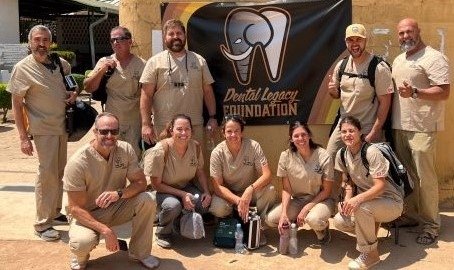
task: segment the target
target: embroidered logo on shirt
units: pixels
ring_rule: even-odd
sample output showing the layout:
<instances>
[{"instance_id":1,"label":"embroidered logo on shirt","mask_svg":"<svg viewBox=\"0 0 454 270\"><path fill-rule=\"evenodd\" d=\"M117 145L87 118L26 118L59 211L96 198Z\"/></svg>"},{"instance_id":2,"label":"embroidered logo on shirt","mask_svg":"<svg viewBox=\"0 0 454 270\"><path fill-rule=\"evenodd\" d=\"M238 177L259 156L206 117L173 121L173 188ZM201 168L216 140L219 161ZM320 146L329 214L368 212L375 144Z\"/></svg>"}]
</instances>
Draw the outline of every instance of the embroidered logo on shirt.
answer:
<instances>
[{"instance_id":1,"label":"embroidered logo on shirt","mask_svg":"<svg viewBox=\"0 0 454 270\"><path fill-rule=\"evenodd\" d=\"M316 164L313 169L315 173L320 174L324 173L322 171L322 166L321 168L320 164Z\"/></svg>"},{"instance_id":2,"label":"embroidered logo on shirt","mask_svg":"<svg viewBox=\"0 0 454 270\"><path fill-rule=\"evenodd\" d=\"M126 165L120 156L116 156L114 160L114 167L116 168L120 168L125 169L126 167Z\"/></svg>"},{"instance_id":3,"label":"embroidered logo on shirt","mask_svg":"<svg viewBox=\"0 0 454 270\"><path fill-rule=\"evenodd\" d=\"M249 157L245 157L243 161L243 164L247 166L252 166L254 165L253 161L249 160Z\"/></svg>"},{"instance_id":4,"label":"embroidered logo on shirt","mask_svg":"<svg viewBox=\"0 0 454 270\"><path fill-rule=\"evenodd\" d=\"M190 166L197 166L198 165L198 161L196 157L194 156L193 156L190 161Z\"/></svg>"}]
</instances>

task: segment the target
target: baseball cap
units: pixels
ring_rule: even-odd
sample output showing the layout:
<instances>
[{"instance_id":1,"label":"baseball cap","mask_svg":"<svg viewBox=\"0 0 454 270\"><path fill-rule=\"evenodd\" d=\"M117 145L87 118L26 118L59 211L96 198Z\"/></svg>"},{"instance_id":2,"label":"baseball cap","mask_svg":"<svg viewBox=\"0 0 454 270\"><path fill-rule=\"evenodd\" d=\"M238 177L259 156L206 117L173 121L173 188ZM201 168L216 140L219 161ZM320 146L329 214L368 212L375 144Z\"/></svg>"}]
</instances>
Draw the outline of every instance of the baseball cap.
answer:
<instances>
[{"instance_id":1,"label":"baseball cap","mask_svg":"<svg viewBox=\"0 0 454 270\"><path fill-rule=\"evenodd\" d=\"M346 28L345 37L346 39L353 36L364 38L366 38L366 30L363 24L351 24Z\"/></svg>"}]
</instances>

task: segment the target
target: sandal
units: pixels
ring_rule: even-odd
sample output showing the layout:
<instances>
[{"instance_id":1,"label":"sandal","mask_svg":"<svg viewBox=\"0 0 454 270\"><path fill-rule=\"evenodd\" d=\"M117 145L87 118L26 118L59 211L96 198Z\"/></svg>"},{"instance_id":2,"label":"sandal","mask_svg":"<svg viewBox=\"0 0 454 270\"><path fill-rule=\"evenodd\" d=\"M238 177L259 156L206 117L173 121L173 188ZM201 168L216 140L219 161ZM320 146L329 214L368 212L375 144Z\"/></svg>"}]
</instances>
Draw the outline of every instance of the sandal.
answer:
<instances>
[{"instance_id":1,"label":"sandal","mask_svg":"<svg viewBox=\"0 0 454 270\"><path fill-rule=\"evenodd\" d=\"M424 233L419 234L417 238L416 237L416 242L419 244L426 245L430 245L434 243L437 237L436 235L431 234L427 232L422 232Z\"/></svg>"}]
</instances>

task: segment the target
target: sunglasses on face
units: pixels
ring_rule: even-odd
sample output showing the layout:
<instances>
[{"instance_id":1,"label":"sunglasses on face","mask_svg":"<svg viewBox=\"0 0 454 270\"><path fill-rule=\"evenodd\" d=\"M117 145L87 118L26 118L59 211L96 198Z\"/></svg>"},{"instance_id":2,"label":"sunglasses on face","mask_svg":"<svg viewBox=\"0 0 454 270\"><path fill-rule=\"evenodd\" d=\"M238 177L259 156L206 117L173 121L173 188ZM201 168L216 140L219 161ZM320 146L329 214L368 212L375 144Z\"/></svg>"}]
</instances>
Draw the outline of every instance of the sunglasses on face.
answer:
<instances>
[{"instance_id":1,"label":"sunglasses on face","mask_svg":"<svg viewBox=\"0 0 454 270\"><path fill-rule=\"evenodd\" d=\"M122 36L118 37L112 38L110 40L111 43L119 42L117 43L127 40L131 39L130 38L126 36Z\"/></svg>"},{"instance_id":2,"label":"sunglasses on face","mask_svg":"<svg viewBox=\"0 0 454 270\"><path fill-rule=\"evenodd\" d=\"M97 130L100 135L107 136L109 133L113 136L115 136L119 134L119 129L97 129Z\"/></svg>"}]
</instances>

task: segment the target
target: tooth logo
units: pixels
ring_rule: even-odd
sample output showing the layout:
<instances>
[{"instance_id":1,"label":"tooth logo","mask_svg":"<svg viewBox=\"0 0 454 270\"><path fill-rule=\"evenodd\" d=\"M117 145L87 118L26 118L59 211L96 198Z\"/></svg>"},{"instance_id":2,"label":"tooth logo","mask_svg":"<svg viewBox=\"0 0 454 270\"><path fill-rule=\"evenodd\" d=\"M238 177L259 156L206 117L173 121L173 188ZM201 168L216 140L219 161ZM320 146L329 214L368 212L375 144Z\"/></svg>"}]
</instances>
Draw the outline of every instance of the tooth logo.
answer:
<instances>
[{"instance_id":1,"label":"tooth logo","mask_svg":"<svg viewBox=\"0 0 454 270\"><path fill-rule=\"evenodd\" d=\"M222 44L220 48L224 56L232 62L238 82L243 85L249 84L251 80L252 67L257 49L261 50L265 67L269 80L273 82L279 81L281 74L290 24L290 16L288 12L280 8L274 7L267 7L257 11L251 8L242 8L233 10L227 17L225 23L224 30L226 45Z\"/></svg>"}]
</instances>

